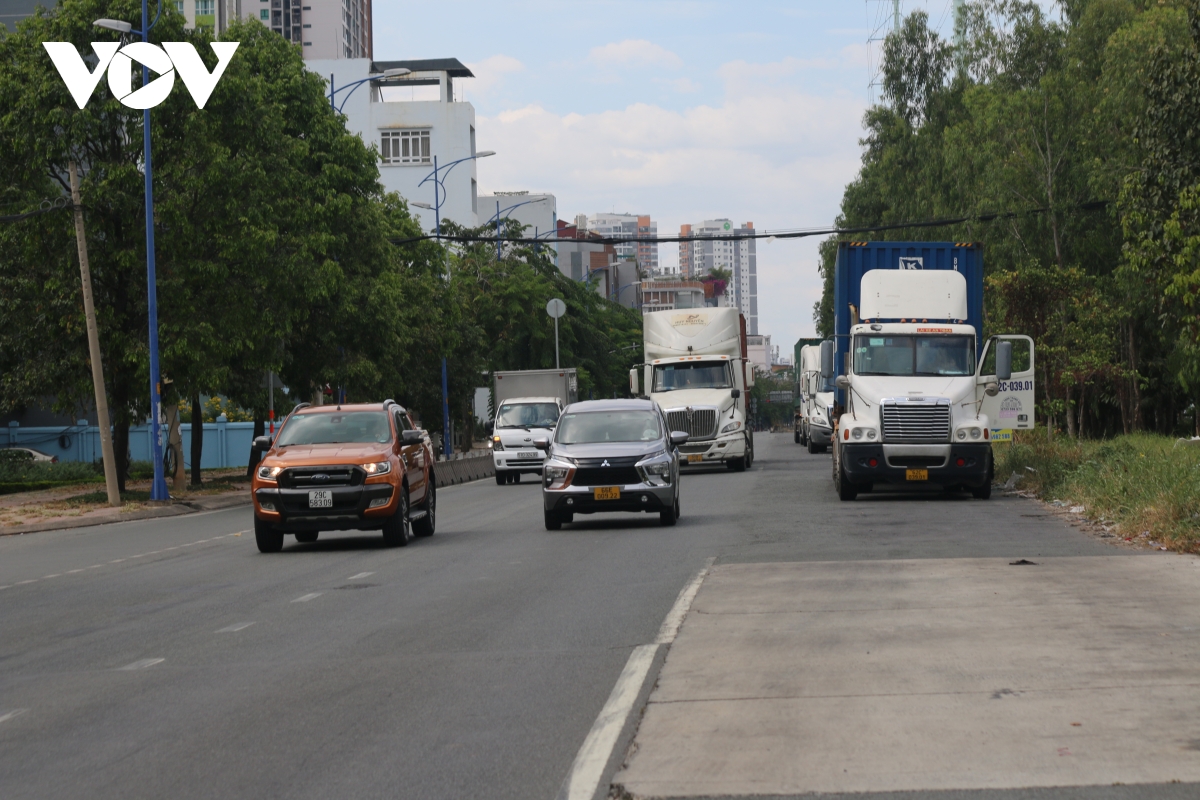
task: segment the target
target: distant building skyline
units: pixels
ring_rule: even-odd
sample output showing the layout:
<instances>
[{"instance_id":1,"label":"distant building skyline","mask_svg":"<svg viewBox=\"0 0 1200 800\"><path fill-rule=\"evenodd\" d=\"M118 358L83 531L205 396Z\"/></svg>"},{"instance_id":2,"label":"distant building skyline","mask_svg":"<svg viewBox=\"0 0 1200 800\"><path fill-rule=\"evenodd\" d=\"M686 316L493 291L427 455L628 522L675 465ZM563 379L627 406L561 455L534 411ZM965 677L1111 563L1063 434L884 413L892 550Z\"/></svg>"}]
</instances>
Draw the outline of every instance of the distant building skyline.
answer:
<instances>
[{"instance_id":1,"label":"distant building skyline","mask_svg":"<svg viewBox=\"0 0 1200 800\"><path fill-rule=\"evenodd\" d=\"M746 318L748 333L758 334L758 296L756 240L752 238L736 239L731 241L715 240L715 236L751 237L755 231L752 221L737 227L727 218L704 220L698 225L687 224L681 225L679 249L680 275L685 279L697 279L715 268L728 269L731 274L724 293L725 305L739 308Z\"/></svg>"},{"instance_id":2,"label":"distant building skyline","mask_svg":"<svg viewBox=\"0 0 1200 800\"><path fill-rule=\"evenodd\" d=\"M586 218L587 229L607 237L627 237L631 239L638 237L657 238L658 225L649 215L606 213L595 213ZM614 245L619 259L636 259L640 268L652 275L658 275L660 270L658 247L656 242L637 242L631 241Z\"/></svg>"}]
</instances>

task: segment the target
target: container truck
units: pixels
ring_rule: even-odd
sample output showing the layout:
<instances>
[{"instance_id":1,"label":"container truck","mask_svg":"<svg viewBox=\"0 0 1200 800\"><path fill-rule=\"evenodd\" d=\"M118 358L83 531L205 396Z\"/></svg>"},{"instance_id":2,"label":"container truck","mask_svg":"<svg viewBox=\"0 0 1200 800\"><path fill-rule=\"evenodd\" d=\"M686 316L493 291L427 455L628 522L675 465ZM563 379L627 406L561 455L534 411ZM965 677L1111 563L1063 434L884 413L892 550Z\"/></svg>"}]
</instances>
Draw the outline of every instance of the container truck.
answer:
<instances>
[{"instance_id":1,"label":"container truck","mask_svg":"<svg viewBox=\"0 0 1200 800\"><path fill-rule=\"evenodd\" d=\"M747 360L746 321L737 308L701 308L652 312L643 317L645 363L630 371L631 392L636 396L644 393L663 408L673 431L689 433L689 441L680 447L682 465L724 465L731 470L743 471L753 463L754 450L752 433L747 426L748 389L754 385L753 366Z\"/></svg>"},{"instance_id":2,"label":"container truck","mask_svg":"<svg viewBox=\"0 0 1200 800\"><path fill-rule=\"evenodd\" d=\"M821 374L835 382L832 476L840 499L849 500L879 484L915 486L936 485L952 491L968 490L979 499L990 497L993 474L991 432L1000 429L1030 429L1034 423L1034 344L1027 335L983 335L983 273L980 245L966 243L848 242L839 245L835 266L835 340L821 345Z\"/></svg>"},{"instance_id":3,"label":"container truck","mask_svg":"<svg viewBox=\"0 0 1200 800\"><path fill-rule=\"evenodd\" d=\"M821 374L821 340L802 340L797 343L796 354L795 424L794 441L806 445L810 454L822 453L829 446L832 433L832 419L834 404L834 387L832 381Z\"/></svg>"},{"instance_id":4,"label":"container truck","mask_svg":"<svg viewBox=\"0 0 1200 800\"><path fill-rule=\"evenodd\" d=\"M575 368L544 370L494 371L493 406L495 412L491 438L496 482L500 485L519 482L522 474L541 474L545 453L534 446L533 441L540 437L549 437L553 432L563 407L577 400L578 382Z\"/></svg>"}]
</instances>

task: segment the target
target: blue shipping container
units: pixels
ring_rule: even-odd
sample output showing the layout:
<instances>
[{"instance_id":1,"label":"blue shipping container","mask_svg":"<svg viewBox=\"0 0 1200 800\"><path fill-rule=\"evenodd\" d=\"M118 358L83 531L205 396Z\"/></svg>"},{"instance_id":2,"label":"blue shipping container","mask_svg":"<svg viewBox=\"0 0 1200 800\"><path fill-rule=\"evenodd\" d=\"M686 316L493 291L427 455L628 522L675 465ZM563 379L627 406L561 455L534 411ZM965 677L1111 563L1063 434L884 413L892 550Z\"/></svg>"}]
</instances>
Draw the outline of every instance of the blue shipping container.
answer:
<instances>
[{"instance_id":1,"label":"blue shipping container","mask_svg":"<svg viewBox=\"0 0 1200 800\"><path fill-rule=\"evenodd\" d=\"M974 243L928 242L844 242L839 244L835 265L835 339L836 345L835 374L843 374L850 349L851 305L856 309L861 307L861 279L866 272L876 269L896 269L957 270L966 278L968 318L965 322L974 326L977 334L977 358L981 352L983 344L983 271L981 245ZM843 390L837 390L837 403L846 404Z\"/></svg>"}]
</instances>

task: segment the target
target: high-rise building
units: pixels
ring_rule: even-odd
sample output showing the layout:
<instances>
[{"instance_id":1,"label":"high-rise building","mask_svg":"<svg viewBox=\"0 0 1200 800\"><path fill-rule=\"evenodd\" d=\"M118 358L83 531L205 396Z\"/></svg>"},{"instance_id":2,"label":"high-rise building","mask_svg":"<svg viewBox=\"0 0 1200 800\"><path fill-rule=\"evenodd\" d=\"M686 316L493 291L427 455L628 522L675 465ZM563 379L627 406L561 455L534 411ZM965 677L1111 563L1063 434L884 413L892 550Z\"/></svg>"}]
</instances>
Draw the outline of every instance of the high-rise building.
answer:
<instances>
[{"instance_id":1,"label":"high-rise building","mask_svg":"<svg viewBox=\"0 0 1200 800\"><path fill-rule=\"evenodd\" d=\"M186 18L186 27L207 27L218 33L226 29L233 19L256 19L289 41L302 47L304 59L373 58L372 23L372 0L175 0L175 7Z\"/></svg>"},{"instance_id":2,"label":"high-rise building","mask_svg":"<svg viewBox=\"0 0 1200 800\"><path fill-rule=\"evenodd\" d=\"M652 241L632 241L619 243L614 245L619 259L636 259L640 269L651 275L657 275L659 271L658 244L652 240L657 237L657 224L647 215L597 213L587 219L587 229L606 237L619 237L632 239L644 238Z\"/></svg>"},{"instance_id":3,"label":"high-rise building","mask_svg":"<svg viewBox=\"0 0 1200 800\"><path fill-rule=\"evenodd\" d=\"M755 232L751 221L736 229L729 219L704 220L700 225L682 225L680 230L679 259L681 277L697 279L715 269L727 269L731 274L723 297L718 299L718 304L738 307L746 318L749 333L758 334L757 271L755 239L751 238Z\"/></svg>"}]
</instances>

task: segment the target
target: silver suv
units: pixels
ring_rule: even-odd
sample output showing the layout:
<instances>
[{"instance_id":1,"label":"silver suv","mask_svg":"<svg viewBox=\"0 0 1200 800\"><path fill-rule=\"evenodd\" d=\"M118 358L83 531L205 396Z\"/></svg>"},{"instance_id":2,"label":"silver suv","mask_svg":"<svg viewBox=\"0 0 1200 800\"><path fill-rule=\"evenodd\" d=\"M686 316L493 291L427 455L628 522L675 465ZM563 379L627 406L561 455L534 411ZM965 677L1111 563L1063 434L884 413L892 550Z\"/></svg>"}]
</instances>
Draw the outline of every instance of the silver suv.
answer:
<instances>
[{"instance_id":1,"label":"silver suv","mask_svg":"<svg viewBox=\"0 0 1200 800\"><path fill-rule=\"evenodd\" d=\"M537 438L534 445L548 452L543 469L543 492L545 525L548 530L559 530L563 523L572 523L574 515L621 511L659 513L661 525L673 526L680 515L679 476L679 446L687 441L688 433L671 431L659 405L650 400L601 400L573 403L563 411L553 438Z\"/></svg>"}]
</instances>

